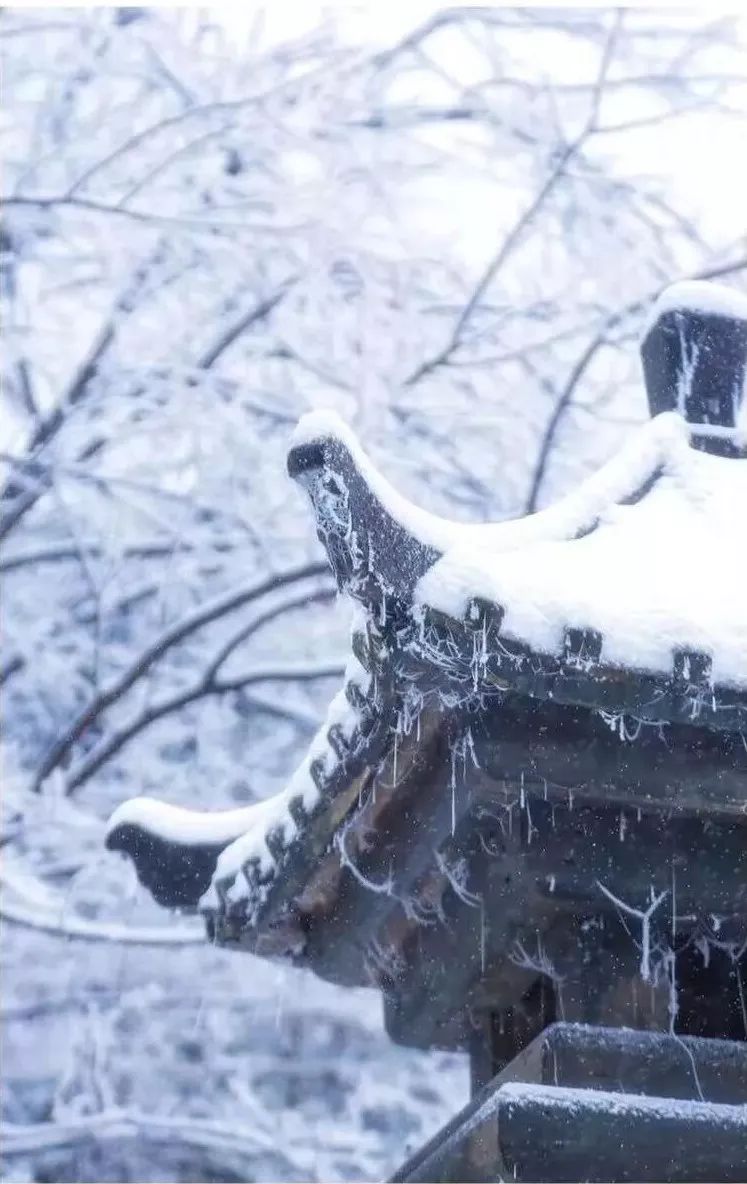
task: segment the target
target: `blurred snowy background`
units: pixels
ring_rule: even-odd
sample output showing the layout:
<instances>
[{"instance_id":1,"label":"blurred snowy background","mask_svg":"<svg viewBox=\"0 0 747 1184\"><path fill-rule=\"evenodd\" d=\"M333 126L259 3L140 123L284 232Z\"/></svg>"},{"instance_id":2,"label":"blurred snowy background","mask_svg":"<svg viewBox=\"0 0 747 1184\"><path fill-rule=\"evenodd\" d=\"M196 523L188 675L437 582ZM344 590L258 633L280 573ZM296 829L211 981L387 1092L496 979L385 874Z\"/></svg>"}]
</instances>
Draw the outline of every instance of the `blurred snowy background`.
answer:
<instances>
[{"instance_id":1,"label":"blurred snowy background","mask_svg":"<svg viewBox=\"0 0 747 1184\"><path fill-rule=\"evenodd\" d=\"M334 689L346 650L346 606L336 603L306 503L284 474L288 435L302 411L331 405L353 424L384 471L421 505L470 522L524 513L574 485L646 415L636 344L645 307L665 282L711 274L739 288L747 277L746 21L709 9L440 8L420 2L325 9L276 2L266 9L2 9L0 31L4 75L2 269L4 368L0 430L3 607L2 1068L6 1180L380 1180L467 1100L467 1068L459 1056L398 1050L384 1035L376 993L342 991L294 971L208 948L194 919L169 917L149 905L126 864L102 852L102 824L116 803L139 792L210 808L250 802L283 786Z\"/></svg>"}]
</instances>

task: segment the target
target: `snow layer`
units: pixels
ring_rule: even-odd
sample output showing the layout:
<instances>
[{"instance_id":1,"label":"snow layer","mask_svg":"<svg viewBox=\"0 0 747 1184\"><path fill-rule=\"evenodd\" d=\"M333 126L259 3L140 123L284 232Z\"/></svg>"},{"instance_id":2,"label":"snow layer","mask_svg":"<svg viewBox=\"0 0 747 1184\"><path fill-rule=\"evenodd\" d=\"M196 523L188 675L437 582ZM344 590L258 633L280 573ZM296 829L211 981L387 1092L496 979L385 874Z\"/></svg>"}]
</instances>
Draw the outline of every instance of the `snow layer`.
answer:
<instances>
[{"instance_id":1,"label":"snow layer","mask_svg":"<svg viewBox=\"0 0 747 1184\"><path fill-rule=\"evenodd\" d=\"M251 891L241 869L249 863L258 862L261 877L271 876L275 867L275 860L268 848L266 838L270 831L280 830L285 847L292 841L298 830L289 809L291 802L299 800L308 814L319 800L319 790L311 774L312 762L322 759L324 772L330 776L338 759L328 743L328 731L334 724L340 728L345 739L350 740L359 718L348 701L343 688L333 699L324 722L316 734L303 760L281 793L247 808L243 832L219 856L211 885L200 901L200 909L208 911L220 908L220 899L215 885L220 884L227 888L229 901L235 902L250 899ZM356 658L352 657L346 669L346 681L356 681L366 688L369 677Z\"/></svg>"},{"instance_id":2,"label":"snow layer","mask_svg":"<svg viewBox=\"0 0 747 1184\"><path fill-rule=\"evenodd\" d=\"M602 660L613 665L667 673L671 671L674 649L692 649L712 655L714 682L747 687L747 553L745 523L747 504L747 462L716 457L689 448L685 423L674 413L665 413L643 427L628 447L570 496L544 512L513 522L483 529L476 547L474 533L450 549L418 583L416 601L462 619L471 597L481 597L505 608L502 633L545 653L560 654L566 627L593 628L603 636ZM624 505L650 480L653 486L632 504Z\"/></svg>"},{"instance_id":3,"label":"snow layer","mask_svg":"<svg viewBox=\"0 0 747 1184\"><path fill-rule=\"evenodd\" d=\"M107 825L107 837L120 825L131 824L157 835L167 841L182 844L222 843L230 841L243 833L253 820L256 807L252 806L221 811L199 811L187 809L146 797L136 797L121 804L112 814Z\"/></svg>"},{"instance_id":4,"label":"snow layer","mask_svg":"<svg viewBox=\"0 0 747 1184\"><path fill-rule=\"evenodd\" d=\"M498 1105L511 1099L535 1101L548 1106L555 1106L565 1109L576 1105L597 1110L607 1114L629 1114L657 1118L675 1117L683 1122L713 1121L717 1120L724 1124L747 1125L747 1107L742 1106L683 1099L621 1093L592 1089L514 1082L503 1085L494 1096L494 1103Z\"/></svg>"},{"instance_id":5,"label":"snow layer","mask_svg":"<svg viewBox=\"0 0 747 1184\"><path fill-rule=\"evenodd\" d=\"M643 337L645 337L658 319L668 312L681 310L685 310L747 321L747 296L729 287L710 282L692 280L673 284L666 288L652 305L645 324Z\"/></svg>"},{"instance_id":6,"label":"snow layer","mask_svg":"<svg viewBox=\"0 0 747 1184\"><path fill-rule=\"evenodd\" d=\"M443 552L456 547L503 550L550 538L565 539L591 524L609 502L635 492L674 450L687 448L687 429L679 414L668 412L647 423L636 439L627 445L610 463L584 483L582 487L550 508L524 518L491 524L468 524L443 518L423 510L401 495L376 468L347 424L333 411L316 411L302 417L292 439L293 446L330 438L340 441L350 452L361 475L387 511L420 542Z\"/></svg>"}]
</instances>

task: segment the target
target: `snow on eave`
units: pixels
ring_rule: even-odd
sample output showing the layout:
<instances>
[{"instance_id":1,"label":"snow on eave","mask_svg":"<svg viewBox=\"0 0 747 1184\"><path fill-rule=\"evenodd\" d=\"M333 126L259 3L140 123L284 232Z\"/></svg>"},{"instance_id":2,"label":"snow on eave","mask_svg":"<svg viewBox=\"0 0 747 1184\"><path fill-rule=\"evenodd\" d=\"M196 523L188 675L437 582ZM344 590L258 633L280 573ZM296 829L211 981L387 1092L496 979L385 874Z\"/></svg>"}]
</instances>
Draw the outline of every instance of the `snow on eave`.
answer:
<instances>
[{"instance_id":1,"label":"snow on eave","mask_svg":"<svg viewBox=\"0 0 747 1184\"><path fill-rule=\"evenodd\" d=\"M686 311L747 321L747 295L727 286L707 281L690 280L674 283L666 288L652 304L641 335L645 338L659 319L669 312Z\"/></svg>"},{"instance_id":2,"label":"snow on eave","mask_svg":"<svg viewBox=\"0 0 747 1184\"><path fill-rule=\"evenodd\" d=\"M142 796L124 801L112 814L107 824L106 833L107 839L120 826L131 825L171 843L182 845L217 844L230 842L243 832L252 821L254 806L218 811L200 811L188 809Z\"/></svg>"},{"instance_id":3,"label":"snow on eave","mask_svg":"<svg viewBox=\"0 0 747 1184\"><path fill-rule=\"evenodd\" d=\"M671 411L651 420L615 458L561 502L533 516L484 531L485 545L479 549L464 543L448 551L416 584L414 601L462 621L470 601L477 598L502 607L501 633L541 654L561 654L567 629L590 629L602 637L601 663L617 668L671 675L677 651L693 651L711 658L713 685L740 688L747 684L747 605L741 592L747 579L747 551L737 544L739 518L747 501L747 462L710 456L687 446L688 426Z\"/></svg>"},{"instance_id":4,"label":"snow on eave","mask_svg":"<svg viewBox=\"0 0 747 1184\"><path fill-rule=\"evenodd\" d=\"M365 451L353 430L338 414L328 409L307 413L299 421L291 439L291 447L323 442L326 438L337 441L348 450L357 469L365 483L387 512L416 539L435 550L442 551L456 542L459 534L465 528L459 522L442 518L417 506L403 495L381 474Z\"/></svg>"},{"instance_id":5,"label":"snow on eave","mask_svg":"<svg viewBox=\"0 0 747 1184\"><path fill-rule=\"evenodd\" d=\"M246 902L250 919L262 890L260 884L252 884L242 871L252 864L257 864L263 883L273 878L277 870L276 861L268 845L268 836L272 830L280 835L285 849L297 837L299 830L290 811L291 802L301 805L305 814L310 817L320 798L320 790L313 775L313 765L320 760L324 776L331 777L339 761L329 742L330 727L340 729L346 741L351 739L358 724L358 716L348 700L343 687L331 701L325 719L311 743L303 759L281 792L247 808L248 824L219 855L210 886L199 902L200 911L209 913L220 909L223 894L233 903ZM346 669L345 681L367 684L369 677L352 654Z\"/></svg>"},{"instance_id":6,"label":"snow on eave","mask_svg":"<svg viewBox=\"0 0 747 1184\"><path fill-rule=\"evenodd\" d=\"M672 469L687 457L690 450L688 426L677 412L664 412L641 426L621 450L577 488L552 505L533 514L492 524L462 527L454 543L462 553L472 549L486 555L516 550L537 543L568 541L592 528L600 517L611 507L636 498L660 472ZM438 567L438 562L420 581L415 590L415 602L428 603Z\"/></svg>"},{"instance_id":7,"label":"snow on eave","mask_svg":"<svg viewBox=\"0 0 747 1184\"><path fill-rule=\"evenodd\" d=\"M423 543L443 553L458 545L483 549L508 549L542 539L563 539L589 527L604 506L634 495L662 465L671 461L688 446L688 430L681 416L674 412L665 412L642 426L631 441L606 465L576 490L550 508L528 516L494 523L469 524L443 518L422 509L405 498L378 471L347 424L333 411L318 411L302 416L292 438L292 447L330 439L338 440L348 449L363 479L387 511L403 528Z\"/></svg>"}]
</instances>

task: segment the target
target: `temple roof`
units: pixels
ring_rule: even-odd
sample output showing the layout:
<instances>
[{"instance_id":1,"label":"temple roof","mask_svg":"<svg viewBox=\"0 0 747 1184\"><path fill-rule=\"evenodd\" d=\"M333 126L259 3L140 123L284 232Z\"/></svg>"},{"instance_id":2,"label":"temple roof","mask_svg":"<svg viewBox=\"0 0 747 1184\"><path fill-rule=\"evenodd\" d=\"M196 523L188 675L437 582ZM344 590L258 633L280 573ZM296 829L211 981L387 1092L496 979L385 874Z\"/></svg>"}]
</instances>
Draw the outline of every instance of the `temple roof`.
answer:
<instances>
[{"instance_id":1,"label":"temple roof","mask_svg":"<svg viewBox=\"0 0 747 1184\"><path fill-rule=\"evenodd\" d=\"M319 448L322 478L307 478L328 549L349 550L350 573L338 566L339 579L361 602L410 601L411 616L424 627L411 641L438 666L437 648L428 649L427 622L432 611L473 632L483 632L476 664L489 665L488 618L496 649L505 641L518 657L522 650L544 661L562 660L572 631L595 637L586 670L591 682L608 666L633 677L638 673L671 676L679 654L702 653L721 709L730 702L728 688L747 690L747 615L736 591L747 580L747 548L738 546L739 507L747 505L747 467L690 448L687 424L675 413L664 413L642 427L618 455L565 499L532 516L490 525L467 526L428 515L398 495L376 471L349 429L332 414L306 415L298 427L292 456ZM368 500L358 494L360 480L407 537L408 546L392 551L386 565L367 535ZM379 591L356 590L361 569L381 582ZM335 478L346 484L342 496L324 486ZM676 709L662 702L656 718L669 718ZM517 678L523 663L514 662ZM721 726L714 706L714 726ZM695 710L712 711L706 703Z\"/></svg>"},{"instance_id":2,"label":"temple roof","mask_svg":"<svg viewBox=\"0 0 747 1184\"><path fill-rule=\"evenodd\" d=\"M565 498L532 516L496 524L467 525L443 519L412 505L379 473L348 426L328 412L304 416L292 441L287 468L310 495L319 533L340 588L355 602L350 659L344 682L307 754L281 794L243 810L201 815L141 799L122 804L110 820L108 845L132 855L141 878L162 903L200 908L218 942L301 957L315 916L333 917L339 930L362 915L357 904L339 907L340 878L364 888L365 908L381 920L419 877L454 880L440 852L466 809L474 810L487 781L492 801L499 786L541 787L545 799L577 794L622 809L660 811L666 816L742 819L747 811L747 548L744 543L747 473L736 395L719 416L698 392L699 363L705 383L725 354L711 347L722 330L742 361L723 390L741 391L747 347L747 316L724 297L678 298L667 295L643 342L648 382L667 381L675 394L648 392L655 414L608 464ZM676 361L657 337L673 332L685 342ZM470 801L456 804L457 763ZM427 781L437 788L422 806L418 786ZM350 968L350 981L361 981L359 967ZM376 849L376 832L391 836ZM332 977L348 974L339 961Z\"/></svg>"}]
</instances>

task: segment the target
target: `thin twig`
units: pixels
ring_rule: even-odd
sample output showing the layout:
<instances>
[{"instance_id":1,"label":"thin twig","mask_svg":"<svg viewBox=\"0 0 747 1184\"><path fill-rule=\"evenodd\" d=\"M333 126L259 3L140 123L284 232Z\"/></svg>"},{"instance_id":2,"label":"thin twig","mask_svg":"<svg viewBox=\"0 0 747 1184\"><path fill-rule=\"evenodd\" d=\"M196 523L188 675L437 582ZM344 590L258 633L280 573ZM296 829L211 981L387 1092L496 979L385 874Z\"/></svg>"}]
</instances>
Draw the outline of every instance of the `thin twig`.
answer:
<instances>
[{"instance_id":1,"label":"thin twig","mask_svg":"<svg viewBox=\"0 0 747 1184\"><path fill-rule=\"evenodd\" d=\"M132 662L128 668L82 710L47 752L34 778L34 789L39 790L43 782L66 758L74 745L101 715L115 703L158 661L170 650L198 630L270 593L294 583L326 574L328 570L326 564L309 563L284 573L272 575L253 585L237 589L201 607L166 630Z\"/></svg>"},{"instance_id":2,"label":"thin twig","mask_svg":"<svg viewBox=\"0 0 747 1184\"><path fill-rule=\"evenodd\" d=\"M261 667L232 678L214 679L207 683L202 680L188 689L153 704L127 725L115 731L72 769L65 782L67 794L74 792L134 738L159 720L203 698L223 695L263 683L276 682L284 683L312 681L343 676L345 665L343 660L306 664L292 664Z\"/></svg>"},{"instance_id":3,"label":"thin twig","mask_svg":"<svg viewBox=\"0 0 747 1184\"><path fill-rule=\"evenodd\" d=\"M658 297L664 285L660 285L647 295L610 314L574 364L556 402L543 435L534 469L525 507L525 513L534 513L538 506L539 494L546 471L548 460L559 428L572 403L576 389L597 354L608 342L611 333L624 321L639 314ZM688 278L696 280L712 280L747 270L747 255L722 264L702 269Z\"/></svg>"}]
</instances>

